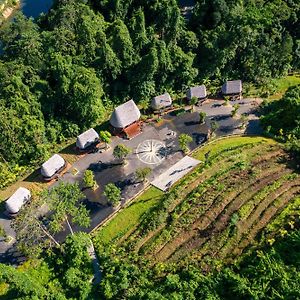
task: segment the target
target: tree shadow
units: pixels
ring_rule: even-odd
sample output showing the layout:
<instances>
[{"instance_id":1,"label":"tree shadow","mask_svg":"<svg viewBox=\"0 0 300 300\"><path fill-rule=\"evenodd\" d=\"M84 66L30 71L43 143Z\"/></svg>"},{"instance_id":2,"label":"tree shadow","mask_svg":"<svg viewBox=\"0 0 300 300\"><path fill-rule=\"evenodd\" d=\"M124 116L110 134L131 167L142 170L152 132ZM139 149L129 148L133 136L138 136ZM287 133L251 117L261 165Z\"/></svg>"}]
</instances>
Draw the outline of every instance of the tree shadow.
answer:
<instances>
[{"instance_id":1,"label":"tree shadow","mask_svg":"<svg viewBox=\"0 0 300 300\"><path fill-rule=\"evenodd\" d=\"M45 183L45 182L41 174L40 173L40 168L39 168L27 176L27 177L23 180L27 182L38 183Z\"/></svg>"},{"instance_id":2,"label":"tree shadow","mask_svg":"<svg viewBox=\"0 0 300 300\"><path fill-rule=\"evenodd\" d=\"M228 115L216 115L218 116L214 116L211 120L218 121L223 121L228 119L232 116Z\"/></svg>"},{"instance_id":3,"label":"tree shadow","mask_svg":"<svg viewBox=\"0 0 300 300\"><path fill-rule=\"evenodd\" d=\"M109 120L106 121L98 125L94 128L96 131L96 132L105 131L110 131L110 125Z\"/></svg>"},{"instance_id":4,"label":"tree shadow","mask_svg":"<svg viewBox=\"0 0 300 300\"><path fill-rule=\"evenodd\" d=\"M200 122L198 121L187 121L189 122L184 122L184 125L187 126L192 126L200 124Z\"/></svg>"},{"instance_id":5,"label":"tree shadow","mask_svg":"<svg viewBox=\"0 0 300 300\"><path fill-rule=\"evenodd\" d=\"M115 167L123 165L122 164L122 162L116 161L115 161L108 163L103 163L102 161L98 161L100 162L90 164L90 167L89 165L88 170L90 170L94 172L101 172L105 170L110 169Z\"/></svg>"},{"instance_id":6,"label":"tree shadow","mask_svg":"<svg viewBox=\"0 0 300 300\"><path fill-rule=\"evenodd\" d=\"M77 155L79 155L80 154L78 150L76 148L76 143L71 143L73 144L69 145L61 150L59 153L62 154Z\"/></svg>"},{"instance_id":7,"label":"tree shadow","mask_svg":"<svg viewBox=\"0 0 300 300\"><path fill-rule=\"evenodd\" d=\"M192 136L197 146L198 145L199 145L207 141L207 134L201 133L195 132L197 133L192 133Z\"/></svg>"}]
</instances>

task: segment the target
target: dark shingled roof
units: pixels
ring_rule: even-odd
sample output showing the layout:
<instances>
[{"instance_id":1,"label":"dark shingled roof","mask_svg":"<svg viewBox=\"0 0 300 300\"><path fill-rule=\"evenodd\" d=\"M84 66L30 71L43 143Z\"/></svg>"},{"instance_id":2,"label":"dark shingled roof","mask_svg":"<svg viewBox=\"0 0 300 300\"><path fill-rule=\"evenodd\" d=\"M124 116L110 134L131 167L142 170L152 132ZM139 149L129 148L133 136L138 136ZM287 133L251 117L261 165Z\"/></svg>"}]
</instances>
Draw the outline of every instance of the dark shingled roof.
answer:
<instances>
[{"instance_id":1,"label":"dark shingled roof","mask_svg":"<svg viewBox=\"0 0 300 300\"><path fill-rule=\"evenodd\" d=\"M222 87L222 92L224 95L237 94L241 93L242 91L242 81L240 80L235 80L231 81L226 81Z\"/></svg>"},{"instance_id":2,"label":"dark shingled roof","mask_svg":"<svg viewBox=\"0 0 300 300\"><path fill-rule=\"evenodd\" d=\"M129 125L139 120L141 115L139 110L134 101L133 100L129 100L121 105L115 108L115 109L112 114L110 119L110 123L113 127L118 128L124 128Z\"/></svg>"},{"instance_id":3,"label":"dark shingled roof","mask_svg":"<svg viewBox=\"0 0 300 300\"><path fill-rule=\"evenodd\" d=\"M189 100L190 100L194 97L199 98L205 98L207 97L207 93L205 85L199 85L201 86L190 87L187 91L186 95Z\"/></svg>"}]
</instances>

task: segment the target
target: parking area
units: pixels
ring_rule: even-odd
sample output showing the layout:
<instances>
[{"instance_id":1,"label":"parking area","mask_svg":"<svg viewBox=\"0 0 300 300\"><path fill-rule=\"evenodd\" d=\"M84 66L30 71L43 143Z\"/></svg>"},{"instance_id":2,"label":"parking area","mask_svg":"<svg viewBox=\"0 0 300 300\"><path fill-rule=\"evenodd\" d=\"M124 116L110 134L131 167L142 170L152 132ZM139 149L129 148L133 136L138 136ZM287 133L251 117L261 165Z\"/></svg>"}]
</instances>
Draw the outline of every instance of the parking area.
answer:
<instances>
[{"instance_id":1,"label":"parking area","mask_svg":"<svg viewBox=\"0 0 300 300\"><path fill-rule=\"evenodd\" d=\"M185 156L180 150L178 143L178 136L183 133L188 134L193 137L193 141L190 145L191 151L206 141L207 135L212 121L216 121L219 126L216 132L216 136L221 136L245 132L251 134L258 134L261 132L257 110L261 100L257 99L245 99L238 101L231 102L226 107L223 100L209 100L200 106L196 106L193 112L183 112L179 114L174 112L166 115L157 123L146 123L144 124L142 133L130 140L122 139L118 137L113 138L108 150L87 154L74 163L72 167L52 185L58 184L61 181L73 183L77 182L81 185L84 172L87 168L93 170L99 188L94 191L87 189L82 189L86 197L84 203L90 211L91 221L91 226L84 231L90 231L109 216L113 213L114 208L108 204L103 194L103 188L108 182L113 182L122 189L122 205L125 205L127 201L133 197L143 189L145 183L139 183L135 181L134 174L137 168L144 167L151 167L152 173L147 177L150 182L168 170ZM126 165L124 166L117 163L113 156L113 150L116 145L121 143L132 149L132 153L128 156ZM12 243L8 244L4 241L0 241L0 262L7 261L7 256L11 251ZM16 236L10 226L10 220L0 216L0 224L4 224L7 231L12 237ZM199 124L199 111L205 112L207 116L205 124ZM236 117L232 117L231 113L234 104L238 104L239 106ZM247 126L242 127L241 114L247 115ZM59 240L63 240L69 231L62 232L57 236ZM75 230L83 229L78 227L74 226Z\"/></svg>"}]
</instances>

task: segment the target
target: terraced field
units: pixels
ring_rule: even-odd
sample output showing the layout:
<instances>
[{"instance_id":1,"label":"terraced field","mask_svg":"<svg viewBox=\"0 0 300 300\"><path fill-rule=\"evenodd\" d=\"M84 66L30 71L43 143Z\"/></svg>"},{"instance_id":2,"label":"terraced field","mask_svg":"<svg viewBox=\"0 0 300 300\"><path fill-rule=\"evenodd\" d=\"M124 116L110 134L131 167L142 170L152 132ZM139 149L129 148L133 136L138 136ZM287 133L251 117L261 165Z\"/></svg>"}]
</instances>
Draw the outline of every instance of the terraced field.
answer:
<instances>
[{"instance_id":1,"label":"terraced field","mask_svg":"<svg viewBox=\"0 0 300 300\"><path fill-rule=\"evenodd\" d=\"M103 240L108 244L113 242L145 257L153 264L157 262L172 262L179 266L184 264L188 261L204 262L212 258L229 262L241 255L250 246L256 243L262 231L270 238L277 234L287 223L291 224L293 215L298 214L300 186L300 178L295 170L295 165L291 157L274 141L258 137L236 137L217 141L200 149L193 156L202 160L203 164L183 179L168 193L157 198L153 207L139 216L135 225L130 227L130 231L124 232L116 238L109 238L108 234L111 229L109 224L98 232L95 239L98 244L103 246ZM125 208L122 218L124 219Z\"/></svg>"}]
</instances>

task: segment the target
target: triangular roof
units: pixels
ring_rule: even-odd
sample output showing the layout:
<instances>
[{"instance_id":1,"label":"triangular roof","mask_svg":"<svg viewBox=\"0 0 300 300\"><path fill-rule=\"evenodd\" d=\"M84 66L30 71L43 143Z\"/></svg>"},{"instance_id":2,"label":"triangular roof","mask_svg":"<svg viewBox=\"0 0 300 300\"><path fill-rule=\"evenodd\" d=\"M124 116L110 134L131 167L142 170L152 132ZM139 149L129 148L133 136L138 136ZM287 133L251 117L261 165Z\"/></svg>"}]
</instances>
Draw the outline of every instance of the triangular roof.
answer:
<instances>
[{"instance_id":1,"label":"triangular roof","mask_svg":"<svg viewBox=\"0 0 300 300\"><path fill-rule=\"evenodd\" d=\"M110 123L113 127L118 128L124 128L133 123L139 120L141 115L139 110L134 101L133 100L129 100L121 105L115 108L115 109L112 114L110 119Z\"/></svg>"}]
</instances>

